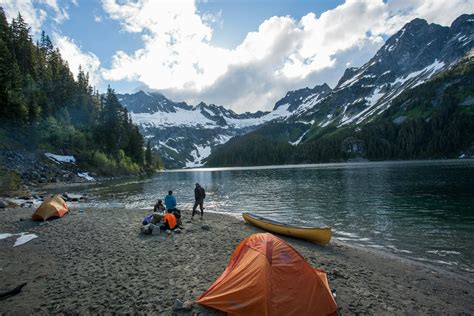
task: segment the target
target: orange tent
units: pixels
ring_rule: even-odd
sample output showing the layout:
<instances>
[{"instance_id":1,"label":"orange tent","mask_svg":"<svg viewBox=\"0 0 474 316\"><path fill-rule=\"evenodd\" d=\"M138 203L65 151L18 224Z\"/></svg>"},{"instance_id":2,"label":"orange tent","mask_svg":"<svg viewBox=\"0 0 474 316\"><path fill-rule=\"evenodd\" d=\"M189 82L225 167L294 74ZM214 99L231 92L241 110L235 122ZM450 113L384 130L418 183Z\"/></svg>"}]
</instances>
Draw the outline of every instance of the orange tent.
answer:
<instances>
[{"instance_id":1,"label":"orange tent","mask_svg":"<svg viewBox=\"0 0 474 316\"><path fill-rule=\"evenodd\" d=\"M58 195L54 195L45 199L38 209L32 214L32 219L36 221L41 220L46 220L53 217L63 217L68 211L68 207L65 201Z\"/></svg>"},{"instance_id":2,"label":"orange tent","mask_svg":"<svg viewBox=\"0 0 474 316\"><path fill-rule=\"evenodd\" d=\"M243 240L235 249L225 270L209 289L198 298L198 303L226 312L231 315L329 315L337 312L336 302L333 297L324 271L315 269L292 247L282 240L269 233L253 234Z\"/></svg>"}]
</instances>

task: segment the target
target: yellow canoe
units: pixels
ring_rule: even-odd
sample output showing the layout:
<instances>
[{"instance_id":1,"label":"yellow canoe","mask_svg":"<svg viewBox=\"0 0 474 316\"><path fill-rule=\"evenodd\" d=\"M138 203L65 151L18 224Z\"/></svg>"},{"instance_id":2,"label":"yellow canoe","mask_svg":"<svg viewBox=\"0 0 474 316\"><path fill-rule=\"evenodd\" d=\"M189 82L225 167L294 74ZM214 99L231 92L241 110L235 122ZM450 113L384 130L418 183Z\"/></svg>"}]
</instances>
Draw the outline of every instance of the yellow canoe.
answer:
<instances>
[{"instance_id":1,"label":"yellow canoe","mask_svg":"<svg viewBox=\"0 0 474 316\"><path fill-rule=\"evenodd\" d=\"M297 238L303 239L314 243L322 245L329 243L331 236L331 227L324 227L320 228L314 227L305 227L290 225L249 213L242 213L244 220L248 223L261 228L268 231L292 237Z\"/></svg>"}]
</instances>

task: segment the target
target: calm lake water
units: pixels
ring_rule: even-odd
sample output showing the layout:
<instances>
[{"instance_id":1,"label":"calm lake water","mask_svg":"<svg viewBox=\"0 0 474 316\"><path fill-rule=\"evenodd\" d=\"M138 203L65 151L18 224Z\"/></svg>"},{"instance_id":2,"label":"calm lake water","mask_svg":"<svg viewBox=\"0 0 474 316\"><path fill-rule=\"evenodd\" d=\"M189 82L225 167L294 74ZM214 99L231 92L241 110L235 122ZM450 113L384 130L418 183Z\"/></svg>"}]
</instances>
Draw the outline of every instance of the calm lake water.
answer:
<instances>
[{"instance_id":1,"label":"calm lake water","mask_svg":"<svg viewBox=\"0 0 474 316\"><path fill-rule=\"evenodd\" d=\"M474 271L474 160L451 160L447 161L418 161L328 164L275 167L200 169L162 172L152 177L108 182L74 188L76 192L87 194L92 198L85 206L99 208L119 207L133 209L151 208L156 200L164 197L169 189L173 190L178 202L178 208L186 211L192 209L194 184L198 182L206 189L207 195L205 202L206 211L233 214L238 217L243 212L251 212L293 224L308 225L329 225L333 227L333 236L338 239L350 243L382 250L404 257L426 262L472 276ZM191 216L189 211L184 216Z\"/></svg>"}]
</instances>

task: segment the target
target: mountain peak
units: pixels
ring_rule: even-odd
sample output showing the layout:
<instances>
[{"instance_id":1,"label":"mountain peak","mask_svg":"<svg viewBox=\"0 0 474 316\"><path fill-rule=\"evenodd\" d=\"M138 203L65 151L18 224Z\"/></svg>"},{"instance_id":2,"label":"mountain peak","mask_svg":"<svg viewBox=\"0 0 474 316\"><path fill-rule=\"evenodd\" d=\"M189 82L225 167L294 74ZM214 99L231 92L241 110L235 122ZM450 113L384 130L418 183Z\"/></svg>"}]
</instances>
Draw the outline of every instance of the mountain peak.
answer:
<instances>
[{"instance_id":1,"label":"mountain peak","mask_svg":"<svg viewBox=\"0 0 474 316\"><path fill-rule=\"evenodd\" d=\"M202 101L198 103L195 108L202 108L207 106L207 104Z\"/></svg>"},{"instance_id":2,"label":"mountain peak","mask_svg":"<svg viewBox=\"0 0 474 316\"><path fill-rule=\"evenodd\" d=\"M284 105L288 105L288 111L292 112L298 108L301 104L305 102L307 99L315 97L319 98L324 95L328 93L333 90L325 83L321 85L317 85L312 88L305 87L305 88L287 92L286 96L275 103L275 107L274 105L273 111Z\"/></svg>"},{"instance_id":3,"label":"mountain peak","mask_svg":"<svg viewBox=\"0 0 474 316\"><path fill-rule=\"evenodd\" d=\"M416 18L407 23L405 25L401 30L401 31L405 29L408 30L409 30L413 28L417 30L418 30L422 27L425 27L429 25L427 21L423 19L419 18Z\"/></svg>"},{"instance_id":4,"label":"mountain peak","mask_svg":"<svg viewBox=\"0 0 474 316\"><path fill-rule=\"evenodd\" d=\"M470 27L474 27L474 14L463 14L454 20L451 25L451 28L456 29L465 25L469 25Z\"/></svg>"},{"instance_id":5,"label":"mountain peak","mask_svg":"<svg viewBox=\"0 0 474 316\"><path fill-rule=\"evenodd\" d=\"M142 90L138 90L140 91L133 93L138 96L143 96L152 97L151 94Z\"/></svg>"}]
</instances>

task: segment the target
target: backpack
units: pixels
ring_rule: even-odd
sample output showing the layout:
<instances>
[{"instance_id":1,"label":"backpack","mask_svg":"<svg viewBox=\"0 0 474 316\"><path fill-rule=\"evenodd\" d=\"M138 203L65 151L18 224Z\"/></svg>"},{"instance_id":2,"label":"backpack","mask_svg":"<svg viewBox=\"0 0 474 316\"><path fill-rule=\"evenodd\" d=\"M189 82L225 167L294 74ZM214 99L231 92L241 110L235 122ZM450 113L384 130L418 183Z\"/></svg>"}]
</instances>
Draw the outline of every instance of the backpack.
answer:
<instances>
[{"instance_id":1,"label":"backpack","mask_svg":"<svg viewBox=\"0 0 474 316\"><path fill-rule=\"evenodd\" d=\"M153 219L153 214L152 214L145 216L145 218L143 220L142 225L147 225L151 223Z\"/></svg>"}]
</instances>

